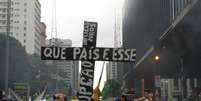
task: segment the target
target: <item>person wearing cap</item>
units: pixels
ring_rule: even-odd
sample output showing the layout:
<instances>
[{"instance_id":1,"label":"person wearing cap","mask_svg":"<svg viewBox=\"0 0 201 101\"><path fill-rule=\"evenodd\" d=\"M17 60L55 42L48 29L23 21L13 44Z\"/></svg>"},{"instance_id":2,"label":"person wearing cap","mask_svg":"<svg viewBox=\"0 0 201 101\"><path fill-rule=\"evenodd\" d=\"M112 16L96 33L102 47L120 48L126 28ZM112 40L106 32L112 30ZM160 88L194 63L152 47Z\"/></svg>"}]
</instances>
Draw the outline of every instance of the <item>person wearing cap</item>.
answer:
<instances>
[{"instance_id":1,"label":"person wearing cap","mask_svg":"<svg viewBox=\"0 0 201 101\"><path fill-rule=\"evenodd\" d=\"M123 95L125 95L128 101L133 101L135 93L134 91L128 91Z\"/></svg>"},{"instance_id":2,"label":"person wearing cap","mask_svg":"<svg viewBox=\"0 0 201 101\"><path fill-rule=\"evenodd\" d=\"M153 101L153 94L151 90L147 89L145 89L144 92L144 96L137 99L134 99L134 101Z\"/></svg>"},{"instance_id":3,"label":"person wearing cap","mask_svg":"<svg viewBox=\"0 0 201 101\"><path fill-rule=\"evenodd\" d=\"M125 95L121 95L121 96L113 100L114 101L129 101L126 97Z\"/></svg>"}]
</instances>

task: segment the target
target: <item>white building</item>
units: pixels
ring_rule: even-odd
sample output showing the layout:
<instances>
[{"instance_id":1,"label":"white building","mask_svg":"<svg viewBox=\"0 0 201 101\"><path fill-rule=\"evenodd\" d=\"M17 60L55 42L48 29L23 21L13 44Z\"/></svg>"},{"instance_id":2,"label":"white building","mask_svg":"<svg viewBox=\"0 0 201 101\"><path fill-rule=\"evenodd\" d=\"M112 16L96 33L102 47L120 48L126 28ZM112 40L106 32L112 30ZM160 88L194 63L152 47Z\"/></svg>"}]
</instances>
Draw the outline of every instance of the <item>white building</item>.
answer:
<instances>
[{"instance_id":1,"label":"white building","mask_svg":"<svg viewBox=\"0 0 201 101\"><path fill-rule=\"evenodd\" d=\"M122 9L120 8L116 8L115 13L115 17L114 21L115 19L114 28L114 47L117 48L123 47L122 46ZM120 68L121 65L116 62L109 62L107 65L107 79L120 80L120 76L122 73L121 69L120 71L121 66Z\"/></svg>"},{"instance_id":2,"label":"white building","mask_svg":"<svg viewBox=\"0 0 201 101\"><path fill-rule=\"evenodd\" d=\"M192 93L192 91L193 89L198 87L199 89L200 85L200 79L196 78L187 78L183 79L183 82L181 78L174 79L172 78L167 78L165 79L161 79L161 99L164 101L168 99L168 100L173 101L183 101L180 99L186 99L186 101L188 100Z\"/></svg>"},{"instance_id":3,"label":"white building","mask_svg":"<svg viewBox=\"0 0 201 101\"><path fill-rule=\"evenodd\" d=\"M70 89L76 92L78 91L78 85L79 69L79 62L77 61L55 61L57 62L53 62L56 64L57 78L61 80L58 81L62 81L64 83L65 87L69 87L73 89ZM55 38L47 40L47 45L52 46L68 47L71 47L72 45L72 41L69 39L58 39Z\"/></svg>"},{"instance_id":4,"label":"white building","mask_svg":"<svg viewBox=\"0 0 201 101\"><path fill-rule=\"evenodd\" d=\"M41 6L38 0L11 0L10 19L10 36L11 36L17 39L25 48L27 53L32 54L37 53L35 54L40 54L41 38L41 21L40 23L41 17ZM9 0L0 0L0 34L6 34L7 18L7 1Z\"/></svg>"},{"instance_id":5,"label":"white building","mask_svg":"<svg viewBox=\"0 0 201 101\"><path fill-rule=\"evenodd\" d=\"M107 78L107 80L112 80L110 79L114 80L118 80L118 72L117 63L115 62L110 62L106 64Z\"/></svg>"},{"instance_id":6,"label":"white building","mask_svg":"<svg viewBox=\"0 0 201 101\"><path fill-rule=\"evenodd\" d=\"M45 23L41 22L40 25L40 32L41 30L40 37L40 41L41 45L40 43L41 46L46 46L46 36L47 38L46 33L46 27Z\"/></svg>"}]
</instances>

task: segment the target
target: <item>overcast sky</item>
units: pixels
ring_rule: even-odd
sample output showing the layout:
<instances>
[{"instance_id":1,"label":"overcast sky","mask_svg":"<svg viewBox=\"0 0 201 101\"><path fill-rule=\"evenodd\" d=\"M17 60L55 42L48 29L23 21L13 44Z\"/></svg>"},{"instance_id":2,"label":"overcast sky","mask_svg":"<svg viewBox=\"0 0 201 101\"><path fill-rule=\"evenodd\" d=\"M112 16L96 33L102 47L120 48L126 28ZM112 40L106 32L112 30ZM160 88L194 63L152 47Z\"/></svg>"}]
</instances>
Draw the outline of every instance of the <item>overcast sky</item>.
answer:
<instances>
[{"instance_id":1,"label":"overcast sky","mask_svg":"<svg viewBox=\"0 0 201 101\"><path fill-rule=\"evenodd\" d=\"M113 47L114 33L115 12L117 9L118 11L122 9L123 1L124 0L56 0L56 4L57 13L56 11L57 23L57 32L58 38L67 39L72 39L73 45L74 47L81 46L82 46L83 29L83 25L84 21L91 21L98 22L97 44L98 47ZM52 18L52 16L53 0L40 0L41 6L41 20L45 23L47 27L46 32L48 40L51 36ZM95 87L97 84L103 62L96 62L95 70L95 74L96 74L94 79L95 83ZM101 85L101 89L106 78L106 74L104 71L103 80Z\"/></svg>"}]
</instances>

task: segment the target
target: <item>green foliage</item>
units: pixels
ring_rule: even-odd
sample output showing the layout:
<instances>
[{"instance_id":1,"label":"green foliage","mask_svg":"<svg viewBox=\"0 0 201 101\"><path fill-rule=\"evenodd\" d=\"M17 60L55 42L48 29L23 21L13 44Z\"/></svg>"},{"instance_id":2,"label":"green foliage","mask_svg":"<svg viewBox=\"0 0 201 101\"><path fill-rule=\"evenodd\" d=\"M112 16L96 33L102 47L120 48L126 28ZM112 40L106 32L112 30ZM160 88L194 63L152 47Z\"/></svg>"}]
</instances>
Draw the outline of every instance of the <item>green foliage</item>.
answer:
<instances>
[{"instance_id":1,"label":"green foliage","mask_svg":"<svg viewBox=\"0 0 201 101\"><path fill-rule=\"evenodd\" d=\"M108 80L108 82L107 80L105 84L102 92L101 95L103 99L107 99L109 97L116 97L121 95L121 84L118 82L114 80Z\"/></svg>"},{"instance_id":2,"label":"green foliage","mask_svg":"<svg viewBox=\"0 0 201 101\"><path fill-rule=\"evenodd\" d=\"M31 90L32 88L31 92L32 96L33 94L40 91L41 93L42 91L47 84L51 84L49 83L54 80L50 78L51 74L51 70L52 72L53 70L52 71L53 67L52 65L48 65L44 62L46 61L41 60L39 55L35 54L33 54L29 56L29 62L31 66L30 68L32 72L32 74L30 82Z\"/></svg>"},{"instance_id":3,"label":"green foliage","mask_svg":"<svg viewBox=\"0 0 201 101\"><path fill-rule=\"evenodd\" d=\"M12 88L14 83L26 83L30 84L31 90L31 94L37 93L44 89L44 86L50 81L51 81L49 72L52 71L52 66L47 66L45 62L40 59L40 56L36 55L37 54L30 55L26 53L25 48L21 45L19 41L12 37L9 37L9 43L10 41L9 48L9 87ZM0 90L3 90L5 86L4 84L5 82L5 66L6 60L5 62L6 54L6 38L8 38L4 35L0 35Z\"/></svg>"},{"instance_id":4,"label":"green foliage","mask_svg":"<svg viewBox=\"0 0 201 101\"><path fill-rule=\"evenodd\" d=\"M9 39L10 42L9 47L9 79L9 87L12 87L14 82L28 82L30 79L30 72L31 74L30 68L29 70L30 64L28 62L28 58L24 48L22 46L17 40L11 37ZM0 85L0 89L3 89L4 87L5 74L6 52L6 36L4 35L0 35L0 78L1 80Z\"/></svg>"}]
</instances>

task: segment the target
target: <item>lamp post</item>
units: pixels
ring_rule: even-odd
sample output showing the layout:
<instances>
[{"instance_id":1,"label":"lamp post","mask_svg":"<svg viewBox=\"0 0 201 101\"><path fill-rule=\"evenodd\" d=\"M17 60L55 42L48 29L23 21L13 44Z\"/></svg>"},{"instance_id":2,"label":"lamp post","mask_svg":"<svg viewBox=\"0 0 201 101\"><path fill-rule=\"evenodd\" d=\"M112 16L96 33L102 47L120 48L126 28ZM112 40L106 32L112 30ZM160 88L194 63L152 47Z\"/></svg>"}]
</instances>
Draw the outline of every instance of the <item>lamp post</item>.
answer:
<instances>
[{"instance_id":1,"label":"lamp post","mask_svg":"<svg viewBox=\"0 0 201 101\"><path fill-rule=\"evenodd\" d=\"M168 80L166 78L165 83L165 95L166 97L165 96L166 101L168 100Z\"/></svg>"},{"instance_id":2,"label":"lamp post","mask_svg":"<svg viewBox=\"0 0 201 101\"><path fill-rule=\"evenodd\" d=\"M160 59L161 58L157 55L154 57L155 61L159 61Z\"/></svg>"},{"instance_id":3,"label":"lamp post","mask_svg":"<svg viewBox=\"0 0 201 101\"><path fill-rule=\"evenodd\" d=\"M157 71L158 65L160 61L160 56L157 54L154 56L155 66L153 70L154 78L154 86L155 92L154 90L155 94L155 99L154 97L155 101L160 101L160 94L161 96L160 92L160 88L161 84L160 86L161 81L160 80L160 76Z\"/></svg>"}]
</instances>

